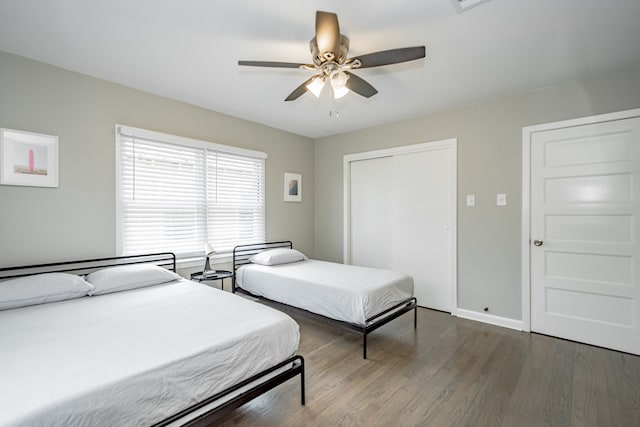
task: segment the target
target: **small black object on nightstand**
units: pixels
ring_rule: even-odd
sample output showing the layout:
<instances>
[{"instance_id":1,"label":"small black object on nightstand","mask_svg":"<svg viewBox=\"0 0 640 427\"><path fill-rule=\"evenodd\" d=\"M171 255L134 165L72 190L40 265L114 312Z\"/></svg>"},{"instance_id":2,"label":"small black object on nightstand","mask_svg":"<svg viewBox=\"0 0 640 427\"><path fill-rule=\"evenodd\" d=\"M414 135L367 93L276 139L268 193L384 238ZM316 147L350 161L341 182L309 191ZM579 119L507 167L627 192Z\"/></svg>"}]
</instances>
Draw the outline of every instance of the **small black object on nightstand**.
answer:
<instances>
[{"instance_id":1,"label":"small black object on nightstand","mask_svg":"<svg viewBox=\"0 0 640 427\"><path fill-rule=\"evenodd\" d=\"M224 278L230 278L234 275L231 271L223 270L209 270L204 272L200 271L191 274L190 279L199 282L206 281L210 281L221 280L221 289L224 290Z\"/></svg>"}]
</instances>

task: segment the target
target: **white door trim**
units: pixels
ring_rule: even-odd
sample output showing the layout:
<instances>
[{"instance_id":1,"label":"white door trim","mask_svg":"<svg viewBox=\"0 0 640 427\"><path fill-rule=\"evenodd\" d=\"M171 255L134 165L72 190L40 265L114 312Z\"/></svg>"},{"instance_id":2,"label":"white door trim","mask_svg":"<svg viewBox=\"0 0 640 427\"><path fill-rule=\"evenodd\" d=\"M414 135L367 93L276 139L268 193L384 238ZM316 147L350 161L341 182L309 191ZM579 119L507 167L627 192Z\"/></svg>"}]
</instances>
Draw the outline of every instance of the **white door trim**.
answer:
<instances>
[{"instance_id":1,"label":"white door trim","mask_svg":"<svg viewBox=\"0 0 640 427\"><path fill-rule=\"evenodd\" d=\"M531 196L531 141L533 133L552 130L609 121L621 120L640 116L640 108L623 111L597 115L562 121L530 126L523 128L522 144L522 223L521 246L522 314L522 330L530 332L531 328L531 317L530 248L530 237L531 222L530 212L531 204L530 200Z\"/></svg>"},{"instance_id":2,"label":"white door trim","mask_svg":"<svg viewBox=\"0 0 640 427\"><path fill-rule=\"evenodd\" d=\"M354 161L365 160L396 155L427 151L446 149L451 150L451 187L452 187L450 216L451 232L451 250L450 254L451 264L450 276L451 280L451 315L457 315L457 299L457 138L416 144L345 155L343 159L343 181L344 185L343 196L344 213L343 220L343 262L348 265L351 261L351 243L350 239L351 231L350 217L351 218L350 194L351 184L350 163Z\"/></svg>"}]
</instances>

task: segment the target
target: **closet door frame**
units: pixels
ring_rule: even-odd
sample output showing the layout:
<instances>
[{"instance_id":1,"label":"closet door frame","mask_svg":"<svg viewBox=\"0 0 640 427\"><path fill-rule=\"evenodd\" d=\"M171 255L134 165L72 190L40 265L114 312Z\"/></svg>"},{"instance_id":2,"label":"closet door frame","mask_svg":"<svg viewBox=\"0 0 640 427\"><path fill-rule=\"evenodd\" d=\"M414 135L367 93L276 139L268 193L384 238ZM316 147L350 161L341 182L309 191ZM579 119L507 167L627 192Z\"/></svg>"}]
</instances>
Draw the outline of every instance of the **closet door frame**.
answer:
<instances>
[{"instance_id":1,"label":"closet door frame","mask_svg":"<svg viewBox=\"0 0 640 427\"><path fill-rule=\"evenodd\" d=\"M436 150L451 150L450 181L451 185L450 228L450 258L451 262L450 269L450 306L452 315L457 315L457 193L457 138L442 140L389 148L345 155L343 159L343 183L344 187L343 196L344 215L343 220L343 262L351 265L351 162L359 161L391 156Z\"/></svg>"}]
</instances>

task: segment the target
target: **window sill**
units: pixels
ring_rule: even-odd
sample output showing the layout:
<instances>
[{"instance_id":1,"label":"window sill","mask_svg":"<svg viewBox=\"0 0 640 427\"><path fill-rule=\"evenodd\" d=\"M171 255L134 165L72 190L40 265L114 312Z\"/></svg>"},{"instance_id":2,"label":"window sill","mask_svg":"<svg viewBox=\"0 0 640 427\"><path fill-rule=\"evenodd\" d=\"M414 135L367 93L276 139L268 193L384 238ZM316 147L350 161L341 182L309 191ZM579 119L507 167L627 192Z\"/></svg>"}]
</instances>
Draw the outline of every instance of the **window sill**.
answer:
<instances>
[{"instance_id":1,"label":"window sill","mask_svg":"<svg viewBox=\"0 0 640 427\"><path fill-rule=\"evenodd\" d=\"M202 269L204 265L204 259L202 256L195 258L190 258L178 259L176 262L176 268L180 270L185 269L198 268ZM232 258L231 254L224 254L210 258L210 264L211 266L223 264L231 262Z\"/></svg>"}]
</instances>

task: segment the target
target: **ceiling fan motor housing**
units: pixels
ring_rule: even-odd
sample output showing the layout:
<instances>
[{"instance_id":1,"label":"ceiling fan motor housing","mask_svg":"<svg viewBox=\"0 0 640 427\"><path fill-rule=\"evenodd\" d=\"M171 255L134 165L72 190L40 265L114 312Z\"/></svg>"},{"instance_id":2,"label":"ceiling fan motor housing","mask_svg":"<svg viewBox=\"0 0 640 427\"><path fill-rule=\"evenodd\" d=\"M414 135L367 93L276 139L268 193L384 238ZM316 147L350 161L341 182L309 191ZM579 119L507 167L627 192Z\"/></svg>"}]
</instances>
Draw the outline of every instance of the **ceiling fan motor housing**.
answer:
<instances>
[{"instance_id":1,"label":"ceiling fan motor housing","mask_svg":"<svg viewBox=\"0 0 640 427\"><path fill-rule=\"evenodd\" d=\"M339 56L336 58L333 52L320 52L318 46L317 42L317 38L315 36L310 42L310 49L312 56L314 64L319 67L328 62L335 62L341 65L346 61L349 49L350 40L345 35L340 35L340 49Z\"/></svg>"}]
</instances>

